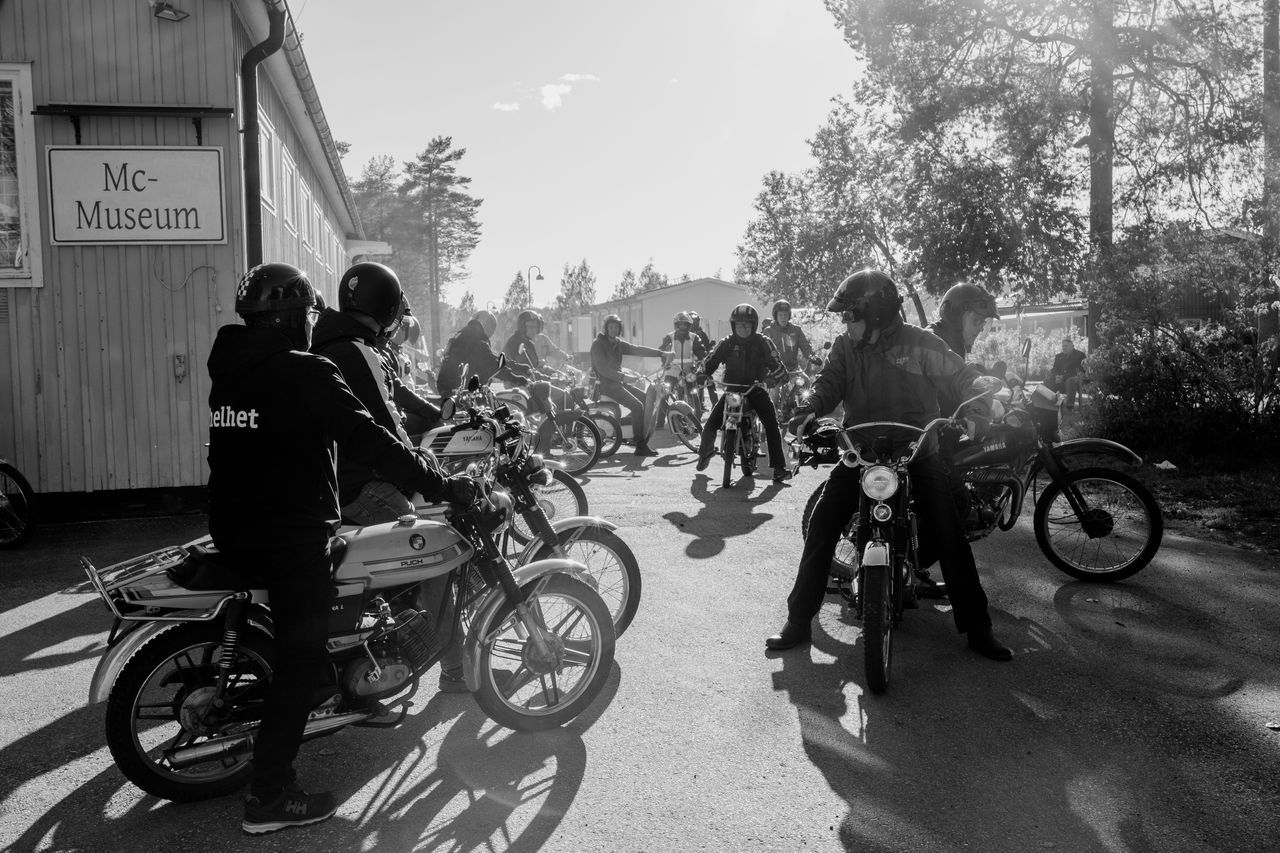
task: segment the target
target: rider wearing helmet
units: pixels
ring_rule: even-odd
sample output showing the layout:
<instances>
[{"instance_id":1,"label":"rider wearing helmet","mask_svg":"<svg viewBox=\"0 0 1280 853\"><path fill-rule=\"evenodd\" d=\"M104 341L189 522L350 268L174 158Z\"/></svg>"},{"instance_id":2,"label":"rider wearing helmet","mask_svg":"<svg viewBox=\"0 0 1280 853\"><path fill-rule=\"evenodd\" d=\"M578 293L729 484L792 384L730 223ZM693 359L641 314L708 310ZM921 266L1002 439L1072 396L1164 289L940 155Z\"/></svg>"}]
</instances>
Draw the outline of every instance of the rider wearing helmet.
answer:
<instances>
[{"instance_id":1,"label":"rider wearing helmet","mask_svg":"<svg viewBox=\"0 0 1280 853\"><path fill-rule=\"evenodd\" d=\"M696 374L698 365L707 354L701 339L692 330L692 319L689 312L681 311L673 317L673 331L664 337L659 348L664 354L664 380L673 394L679 384L686 376L691 377ZM657 420L660 424L665 418L666 397L664 396L657 415ZM700 396L700 392L695 388L691 389Z\"/></svg>"},{"instance_id":2,"label":"rider wearing helmet","mask_svg":"<svg viewBox=\"0 0 1280 853\"><path fill-rule=\"evenodd\" d=\"M255 583L269 590L275 639L275 674L266 692L261 725L253 747L253 774L242 828L254 834L327 819L336 811L332 793L307 794L295 783L294 765L312 699L324 671L329 612L332 594L330 539L339 521L338 484L334 461L335 445L342 455L376 470L400 487L415 489L428 496L470 502L475 487L464 478L448 481L379 425L350 390L333 362L307 352L315 319L315 291L304 273L290 264L261 264L248 271L239 284L234 307L246 324L220 327L209 355L209 531L218 550L242 567L255 567Z\"/></svg>"},{"instance_id":3,"label":"rider wearing helmet","mask_svg":"<svg viewBox=\"0 0 1280 853\"><path fill-rule=\"evenodd\" d=\"M807 360L813 357L813 350L802 329L791 323L791 306L788 301L780 299L773 303L771 310L773 324L764 329L763 333L771 340L778 352L784 366L789 371L793 371L807 364ZM801 361L802 356L806 362Z\"/></svg>"},{"instance_id":4,"label":"rider wearing helmet","mask_svg":"<svg viewBox=\"0 0 1280 853\"><path fill-rule=\"evenodd\" d=\"M614 313L605 318L602 330L593 342L590 352L592 369L599 381L599 392L615 400L628 409L636 441L635 456L657 456L656 452L649 447L644 395L626 384L622 368L622 357L627 356L662 357L661 350L629 343L620 337L623 326L621 318Z\"/></svg>"},{"instance_id":5,"label":"rider wearing helmet","mask_svg":"<svg viewBox=\"0 0 1280 853\"><path fill-rule=\"evenodd\" d=\"M540 313L533 312L537 322L537 333L533 340L540 361L553 366L560 366L568 363L572 360L568 354L558 347L555 343L545 332L545 322Z\"/></svg>"},{"instance_id":6,"label":"rider wearing helmet","mask_svg":"<svg viewBox=\"0 0 1280 853\"><path fill-rule=\"evenodd\" d=\"M950 349L963 359L967 358L977 338L983 331L988 319L998 319L999 315L994 298L984 289L971 283L958 283L949 288L945 293L939 308L939 317L926 328L944 341ZM943 414L951 415L962 400L942 392L939 396L939 405Z\"/></svg>"},{"instance_id":7,"label":"rider wearing helmet","mask_svg":"<svg viewBox=\"0 0 1280 853\"><path fill-rule=\"evenodd\" d=\"M828 360L814 384L814 395L789 423L794 434L803 434L813 420L843 403L845 426L874 421L895 421L923 428L938 415L938 391L964 399L971 398L990 381L948 348L936 335L904 322L899 313L902 301L893 278L876 269L861 269L842 281L826 310L841 314L847 330L836 339ZM909 469L912 491L921 523L920 569L939 559L958 631L967 633L969 646L992 660L1009 660L1013 653L994 637L986 599L951 489L948 470L934 449L919 456ZM795 580L788 601L788 617L782 631L766 640L768 648L785 649L810 640L810 622L821 607L836 545L858 505L861 472L852 466L836 465L814 509ZM905 430L894 439L904 447L918 436Z\"/></svg>"},{"instance_id":8,"label":"rider wearing helmet","mask_svg":"<svg viewBox=\"0 0 1280 853\"><path fill-rule=\"evenodd\" d=\"M437 388L443 398L449 398L463 382L462 369L465 364L470 373L478 375L482 383L486 383L495 376L517 384L528 383L529 367L516 365L501 366L498 356L493 350L489 339L497 329L497 319L491 312L482 309L476 312L466 325L449 339L440 365L437 380Z\"/></svg>"},{"instance_id":9,"label":"rider wearing helmet","mask_svg":"<svg viewBox=\"0 0 1280 853\"><path fill-rule=\"evenodd\" d=\"M537 376L543 365L537 345L537 339L542 322L540 315L535 311L527 309L518 316L515 329L506 342L503 350L509 363L515 366L528 367L533 376ZM549 404L548 399L554 399L562 410L570 406L568 390L553 385L547 381L532 381L529 386L531 401L545 414L552 415L552 408Z\"/></svg>"},{"instance_id":10,"label":"rider wearing helmet","mask_svg":"<svg viewBox=\"0 0 1280 853\"><path fill-rule=\"evenodd\" d=\"M744 303L736 306L730 313L731 334L720 341L701 366L702 375L709 375L722 364L726 365L722 383L728 385L748 385L782 373L782 366L773 344L757 331L760 316L754 307ZM770 463L774 470L773 480L780 483L790 478L791 472L787 470L775 408L766 390L756 387L746 394L752 410L756 412L765 431ZM697 471L705 471L714 453L715 437L723 421L725 397L721 397L712 409L702 430Z\"/></svg>"},{"instance_id":11,"label":"rider wearing helmet","mask_svg":"<svg viewBox=\"0 0 1280 853\"><path fill-rule=\"evenodd\" d=\"M349 388L379 424L408 447L413 447L399 407L414 414L419 433L440 422L440 410L404 385L393 364L385 356L389 330L400 326L406 302L396 272L379 263L363 262L351 266L340 279L338 301L341 310L325 309L316 325L310 350L329 359L337 366ZM413 512L409 498L367 466L342 454L338 460L339 495L344 521L356 524L373 524L368 512L392 502L400 511L397 516Z\"/></svg>"}]
</instances>

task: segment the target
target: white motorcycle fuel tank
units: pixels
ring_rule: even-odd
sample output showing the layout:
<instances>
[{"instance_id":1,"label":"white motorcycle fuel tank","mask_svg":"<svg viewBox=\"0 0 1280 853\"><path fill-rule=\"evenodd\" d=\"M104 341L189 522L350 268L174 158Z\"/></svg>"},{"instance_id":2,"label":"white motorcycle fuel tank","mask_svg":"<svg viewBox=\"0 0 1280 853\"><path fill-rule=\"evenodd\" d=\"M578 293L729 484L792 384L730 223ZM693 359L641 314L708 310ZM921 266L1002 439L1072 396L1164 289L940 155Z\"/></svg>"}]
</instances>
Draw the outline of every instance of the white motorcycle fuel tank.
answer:
<instances>
[{"instance_id":1,"label":"white motorcycle fuel tank","mask_svg":"<svg viewBox=\"0 0 1280 853\"><path fill-rule=\"evenodd\" d=\"M463 426L443 425L432 430L423 437L420 447L431 451L445 469L454 474L464 469L467 463L478 460L492 453L494 442L493 434L487 429L470 429Z\"/></svg>"},{"instance_id":2,"label":"white motorcycle fuel tank","mask_svg":"<svg viewBox=\"0 0 1280 853\"><path fill-rule=\"evenodd\" d=\"M470 559L474 548L456 529L446 523L407 515L399 521L343 530L339 533L347 545L333 579L339 584L359 582L372 590L418 582L447 573Z\"/></svg>"}]
</instances>

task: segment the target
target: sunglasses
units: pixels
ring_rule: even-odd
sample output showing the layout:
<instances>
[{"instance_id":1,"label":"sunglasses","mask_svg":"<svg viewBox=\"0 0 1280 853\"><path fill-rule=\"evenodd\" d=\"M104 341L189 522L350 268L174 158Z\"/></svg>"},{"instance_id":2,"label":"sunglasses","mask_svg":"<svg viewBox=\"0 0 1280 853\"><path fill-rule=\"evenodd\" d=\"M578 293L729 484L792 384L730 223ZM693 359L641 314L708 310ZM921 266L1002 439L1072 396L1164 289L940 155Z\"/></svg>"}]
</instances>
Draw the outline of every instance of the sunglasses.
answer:
<instances>
[{"instance_id":1,"label":"sunglasses","mask_svg":"<svg viewBox=\"0 0 1280 853\"><path fill-rule=\"evenodd\" d=\"M841 316L842 321L847 324L857 322L864 319L863 312L857 309L850 309L842 311Z\"/></svg>"}]
</instances>

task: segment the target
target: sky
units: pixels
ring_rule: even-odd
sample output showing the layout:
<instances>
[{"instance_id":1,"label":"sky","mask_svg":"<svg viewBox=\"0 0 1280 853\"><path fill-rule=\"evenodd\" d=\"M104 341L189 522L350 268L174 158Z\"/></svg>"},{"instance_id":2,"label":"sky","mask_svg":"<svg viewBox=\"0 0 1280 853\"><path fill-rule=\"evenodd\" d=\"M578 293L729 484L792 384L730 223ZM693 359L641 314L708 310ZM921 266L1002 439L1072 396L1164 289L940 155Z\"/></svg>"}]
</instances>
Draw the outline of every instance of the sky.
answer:
<instances>
[{"instance_id":1,"label":"sky","mask_svg":"<svg viewBox=\"0 0 1280 853\"><path fill-rule=\"evenodd\" d=\"M812 164L807 141L825 121L833 97L850 92L858 64L821 0L449 0L288 0L334 139L352 144L342 164L352 179L374 155L410 161L437 135L451 136L455 147L467 149L457 171L472 179L471 193L480 199L481 242L469 259L470 278L444 295L453 304L470 289L478 306L500 302L515 275L536 264L546 280L534 283L533 303L549 305L558 291L564 265L586 261L598 277L597 296L606 299L626 269L638 272L648 261L674 281L682 276L733 278L736 256L764 176L770 170L796 171Z\"/></svg>"}]
</instances>

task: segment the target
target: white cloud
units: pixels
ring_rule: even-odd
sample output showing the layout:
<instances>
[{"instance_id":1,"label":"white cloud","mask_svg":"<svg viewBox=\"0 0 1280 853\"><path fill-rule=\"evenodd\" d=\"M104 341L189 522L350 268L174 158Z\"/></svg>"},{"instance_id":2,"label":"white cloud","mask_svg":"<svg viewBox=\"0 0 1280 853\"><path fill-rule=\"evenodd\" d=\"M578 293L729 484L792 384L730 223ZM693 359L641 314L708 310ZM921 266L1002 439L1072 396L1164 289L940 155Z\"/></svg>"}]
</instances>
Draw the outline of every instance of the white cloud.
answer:
<instances>
[{"instance_id":1,"label":"white cloud","mask_svg":"<svg viewBox=\"0 0 1280 853\"><path fill-rule=\"evenodd\" d=\"M568 73L559 78L563 81L572 83L577 82L599 82L599 78L593 74L586 74Z\"/></svg>"},{"instance_id":2,"label":"white cloud","mask_svg":"<svg viewBox=\"0 0 1280 853\"><path fill-rule=\"evenodd\" d=\"M572 90L572 86L565 84L548 84L541 87L541 100L544 107L549 110L554 110L562 106L563 96Z\"/></svg>"},{"instance_id":3,"label":"white cloud","mask_svg":"<svg viewBox=\"0 0 1280 853\"><path fill-rule=\"evenodd\" d=\"M508 103L496 102L492 105L492 109L505 112L518 111L521 105L517 102Z\"/></svg>"}]
</instances>

